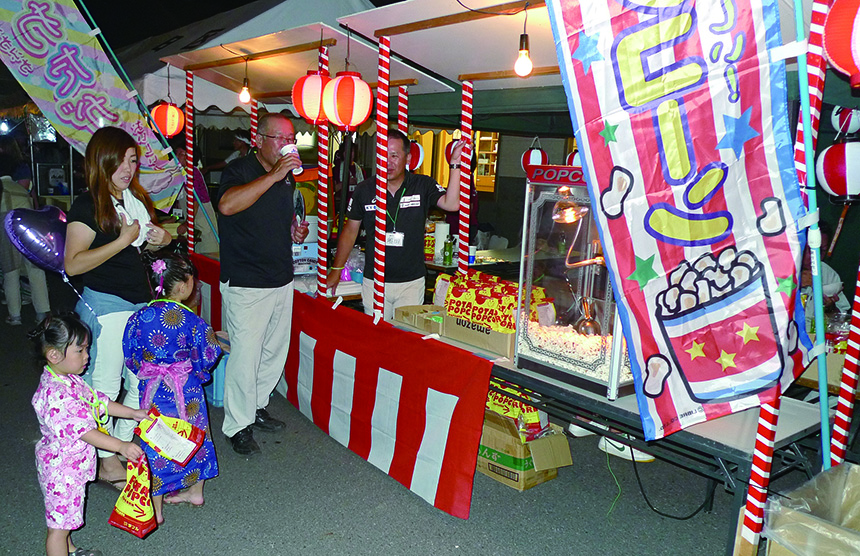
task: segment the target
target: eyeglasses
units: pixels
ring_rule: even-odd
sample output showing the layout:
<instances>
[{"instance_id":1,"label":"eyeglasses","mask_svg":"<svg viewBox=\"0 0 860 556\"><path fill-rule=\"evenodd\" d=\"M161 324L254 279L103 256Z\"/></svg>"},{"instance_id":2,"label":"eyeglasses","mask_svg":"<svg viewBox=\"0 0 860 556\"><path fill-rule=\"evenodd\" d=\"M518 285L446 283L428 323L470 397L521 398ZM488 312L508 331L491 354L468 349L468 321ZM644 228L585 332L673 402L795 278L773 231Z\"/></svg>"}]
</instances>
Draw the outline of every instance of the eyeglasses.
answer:
<instances>
[{"instance_id":1,"label":"eyeglasses","mask_svg":"<svg viewBox=\"0 0 860 556\"><path fill-rule=\"evenodd\" d=\"M289 137L278 135L270 135L259 133L260 136L268 138L277 141L275 142L280 142L290 144L296 144L296 137Z\"/></svg>"}]
</instances>

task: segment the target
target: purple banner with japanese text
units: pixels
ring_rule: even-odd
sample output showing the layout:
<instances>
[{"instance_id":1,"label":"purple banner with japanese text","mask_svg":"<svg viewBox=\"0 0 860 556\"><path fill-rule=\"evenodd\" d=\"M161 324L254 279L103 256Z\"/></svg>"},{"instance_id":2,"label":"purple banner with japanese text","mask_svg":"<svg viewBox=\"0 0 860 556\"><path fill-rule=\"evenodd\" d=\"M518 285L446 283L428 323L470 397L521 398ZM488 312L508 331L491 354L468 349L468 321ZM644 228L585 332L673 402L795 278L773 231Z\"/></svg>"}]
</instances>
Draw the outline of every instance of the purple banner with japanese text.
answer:
<instances>
[{"instance_id":1,"label":"purple banner with japanese text","mask_svg":"<svg viewBox=\"0 0 860 556\"><path fill-rule=\"evenodd\" d=\"M574 128L625 333L646 439L660 438L691 425L773 400L802 370L809 347L798 292L798 275L806 235L796 223L806 212L797 181L789 123L784 62L775 60L771 50L781 45L777 0L641 0L551 0L547 2Z\"/></svg>"},{"instance_id":2,"label":"purple banner with japanese text","mask_svg":"<svg viewBox=\"0 0 860 556\"><path fill-rule=\"evenodd\" d=\"M167 209L184 181L181 167L171 159L139 110L137 102L110 62L97 38L97 31L93 31L72 0L0 0L0 58L57 131L78 151L83 153L92 134L102 126L119 126L134 137L141 147L139 178L158 208Z\"/></svg>"}]
</instances>

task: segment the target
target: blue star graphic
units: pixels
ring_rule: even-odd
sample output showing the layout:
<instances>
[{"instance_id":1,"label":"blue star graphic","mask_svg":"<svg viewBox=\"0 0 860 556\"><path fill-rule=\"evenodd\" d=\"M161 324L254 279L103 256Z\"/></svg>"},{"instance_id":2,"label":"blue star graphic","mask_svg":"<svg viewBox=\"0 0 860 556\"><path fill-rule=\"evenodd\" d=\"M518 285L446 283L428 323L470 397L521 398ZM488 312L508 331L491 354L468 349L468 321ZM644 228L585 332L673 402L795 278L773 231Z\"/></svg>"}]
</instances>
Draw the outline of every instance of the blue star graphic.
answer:
<instances>
[{"instance_id":1,"label":"blue star graphic","mask_svg":"<svg viewBox=\"0 0 860 556\"><path fill-rule=\"evenodd\" d=\"M599 34L597 33L591 37L584 32L579 32L579 42L576 51L572 54L572 58L582 61L584 68L585 75L589 72L591 63L605 59L598 49L598 42Z\"/></svg>"},{"instance_id":2,"label":"blue star graphic","mask_svg":"<svg viewBox=\"0 0 860 556\"><path fill-rule=\"evenodd\" d=\"M738 118L734 118L728 115L723 115L726 131L726 135L718 142L717 149L731 148L735 154L739 158L742 151L744 143L760 135L757 131L750 126L751 112L751 108L749 108Z\"/></svg>"}]
</instances>

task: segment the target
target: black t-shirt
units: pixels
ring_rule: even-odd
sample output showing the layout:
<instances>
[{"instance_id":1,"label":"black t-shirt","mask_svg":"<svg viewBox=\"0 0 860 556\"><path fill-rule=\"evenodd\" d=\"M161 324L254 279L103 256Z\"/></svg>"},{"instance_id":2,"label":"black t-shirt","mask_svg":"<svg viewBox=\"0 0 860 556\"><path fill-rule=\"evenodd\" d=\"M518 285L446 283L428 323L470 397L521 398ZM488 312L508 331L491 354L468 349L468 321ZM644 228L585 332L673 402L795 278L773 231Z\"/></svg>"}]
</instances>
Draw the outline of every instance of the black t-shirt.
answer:
<instances>
[{"instance_id":1,"label":"black t-shirt","mask_svg":"<svg viewBox=\"0 0 860 556\"><path fill-rule=\"evenodd\" d=\"M229 282L233 287L272 288L281 287L293 281L293 269L291 227L294 217L293 194L295 189L292 175L288 172L288 178L274 184L252 205L244 210L229 216L219 214L221 282ZM229 163L222 173L218 196L219 200L229 188L250 183L267 173L253 152Z\"/></svg>"},{"instance_id":2,"label":"black t-shirt","mask_svg":"<svg viewBox=\"0 0 860 556\"><path fill-rule=\"evenodd\" d=\"M145 268L137 248L129 245L117 254L95 268L82 274L84 286L96 291L115 295L134 304L147 302L152 299ZM96 249L117 239L120 234L106 233L100 230L95 221L95 205L90 193L85 193L76 198L67 215L67 222L79 222L90 228L96 235L89 249Z\"/></svg>"},{"instance_id":3,"label":"black t-shirt","mask_svg":"<svg viewBox=\"0 0 860 556\"><path fill-rule=\"evenodd\" d=\"M385 277L386 283L404 283L421 278L426 275L424 260L424 238L425 222L431 208L435 207L440 198L445 194L445 190L430 177L406 172L403 184L394 194L387 192L386 206L388 215L386 232L400 232L404 234L403 247L386 246ZM375 217L376 203L375 176L357 185L346 214L349 219L362 221L367 232L364 276L373 277L373 265Z\"/></svg>"}]
</instances>

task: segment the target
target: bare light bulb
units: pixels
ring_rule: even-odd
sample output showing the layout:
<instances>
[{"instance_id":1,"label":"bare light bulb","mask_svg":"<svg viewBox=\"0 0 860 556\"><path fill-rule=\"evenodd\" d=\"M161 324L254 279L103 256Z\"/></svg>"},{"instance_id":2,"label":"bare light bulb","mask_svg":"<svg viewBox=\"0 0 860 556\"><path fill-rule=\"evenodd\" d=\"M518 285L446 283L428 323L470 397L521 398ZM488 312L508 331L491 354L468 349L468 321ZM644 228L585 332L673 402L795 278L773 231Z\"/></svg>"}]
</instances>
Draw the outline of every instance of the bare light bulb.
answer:
<instances>
[{"instance_id":1,"label":"bare light bulb","mask_svg":"<svg viewBox=\"0 0 860 556\"><path fill-rule=\"evenodd\" d=\"M520 35L519 54L514 66L514 70L517 75L521 77L526 77L531 74L533 67L532 61L530 60L529 53L529 39L528 34L524 33Z\"/></svg>"},{"instance_id":2,"label":"bare light bulb","mask_svg":"<svg viewBox=\"0 0 860 556\"><path fill-rule=\"evenodd\" d=\"M239 101L244 104L248 104L251 100L251 97L249 89L249 83L247 77L243 80L243 86L239 94Z\"/></svg>"}]
</instances>

